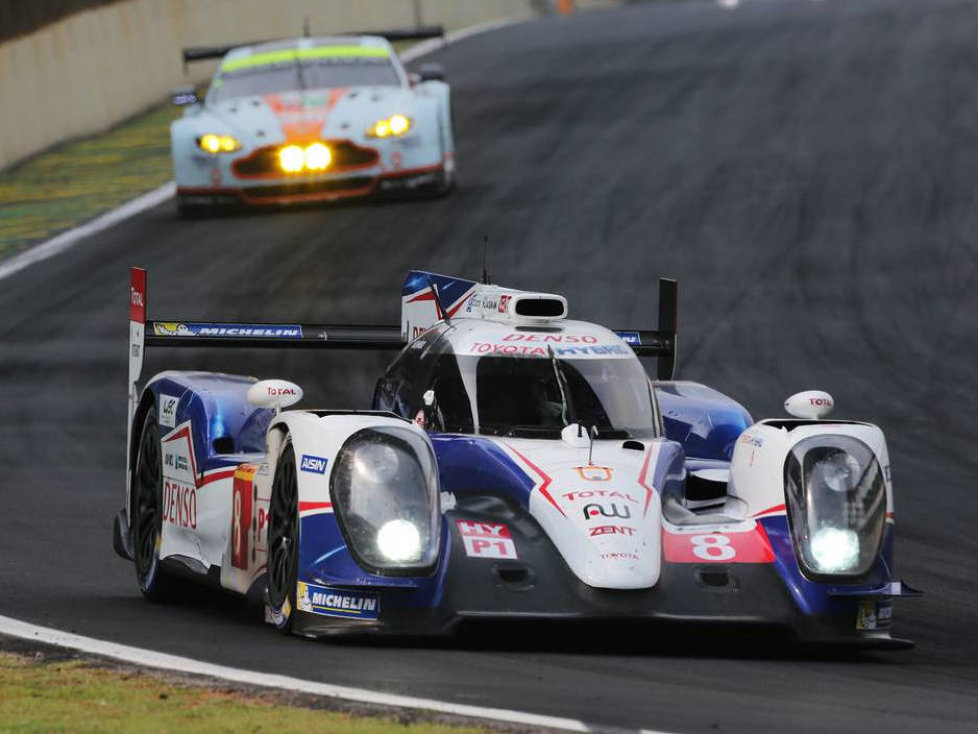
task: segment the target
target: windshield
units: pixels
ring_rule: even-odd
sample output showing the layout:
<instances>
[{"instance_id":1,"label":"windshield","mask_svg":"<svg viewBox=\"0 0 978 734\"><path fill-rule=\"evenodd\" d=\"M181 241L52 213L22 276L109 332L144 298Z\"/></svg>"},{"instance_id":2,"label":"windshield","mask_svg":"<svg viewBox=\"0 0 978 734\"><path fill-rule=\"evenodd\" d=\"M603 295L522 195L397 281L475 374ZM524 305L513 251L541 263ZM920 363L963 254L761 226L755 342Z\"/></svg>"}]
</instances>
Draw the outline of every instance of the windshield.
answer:
<instances>
[{"instance_id":1,"label":"windshield","mask_svg":"<svg viewBox=\"0 0 978 734\"><path fill-rule=\"evenodd\" d=\"M649 438L654 436L652 398L648 380L639 362L634 359L576 359L457 356L458 365L467 393L475 393L478 431L483 434L550 438L558 436L563 426L573 423L597 427L599 439ZM445 425L446 430L463 432L464 428Z\"/></svg>"},{"instance_id":2,"label":"windshield","mask_svg":"<svg viewBox=\"0 0 978 734\"><path fill-rule=\"evenodd\" d=\"M279 60L270 64L247 64L248 57L240 61L226 62L213 81L211 89L211 100L215 102L242 96L257 96L269 94L338 87L373 86L400 86L400 80L389 56L353 57L298 58L294 52L276 52Z\"/></svg>"}]
</instances>

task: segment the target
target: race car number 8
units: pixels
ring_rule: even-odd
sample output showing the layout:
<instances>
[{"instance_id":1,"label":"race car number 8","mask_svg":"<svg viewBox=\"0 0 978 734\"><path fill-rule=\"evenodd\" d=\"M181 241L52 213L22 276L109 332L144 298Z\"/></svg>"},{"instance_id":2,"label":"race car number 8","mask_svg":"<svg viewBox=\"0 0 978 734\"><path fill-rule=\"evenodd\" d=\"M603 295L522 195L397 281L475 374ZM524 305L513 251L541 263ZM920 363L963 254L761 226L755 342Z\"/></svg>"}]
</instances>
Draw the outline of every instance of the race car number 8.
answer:
<instances>
[{"instance_id":1,"label":"race car number 8","mask_svg":"<svg viewBox=\"0 0 978 734\"><path fill-rule=\"evenodd\" d=\"M698 557L705 560L716 561L726 561L734 558L736 554L735 548L730 545L730 540L726 535L712 534L691 536L690 540L693 546L693 553Z\"/></svg>"}]
</instances>

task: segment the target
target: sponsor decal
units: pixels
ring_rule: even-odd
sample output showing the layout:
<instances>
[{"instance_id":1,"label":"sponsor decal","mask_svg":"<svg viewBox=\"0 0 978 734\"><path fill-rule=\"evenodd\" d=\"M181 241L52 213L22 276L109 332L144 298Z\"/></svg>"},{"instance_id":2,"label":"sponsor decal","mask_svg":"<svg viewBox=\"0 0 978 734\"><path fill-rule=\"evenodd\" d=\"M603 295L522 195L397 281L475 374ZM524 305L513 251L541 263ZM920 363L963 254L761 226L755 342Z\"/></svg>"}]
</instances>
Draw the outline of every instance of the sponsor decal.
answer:
<instances>
[{"instance_id":1,"label":"sponsor decal","mask_svg":"<svg viewBox=\"0 0 978 734\"><path fill-rule=\"evenodd\" d=\"M641 345L641 339L638 332L618 332L618 336L626 343L632 346Z\"/></svg>"},{"instance_id":2,"label":"sponsor decal","mask_svg":"<svg viewBox=\"0 0 978 734\"><path fill-rule=\"evenodd\" d=\"M557 334L547 334L525 333L518 332L508 334L501 338L503 342L534 342L549 343L572 344L597 344L599 340L597 336L589 335Z\"/></svg>"},{"instance_id":3,"label":"sponsor decal","mask_svg":"<svg viewBox=\"0 0 978 734\"><path fill-rule=\"evenodd\" d=\"M745 433L740 437L739 442L744 444L753 446L759 448L763 446L764 440L749 433Z\"/></svg>"},{"instance_id":4,"label":"sponsor decal","mask_svg":"<svg viewBox=\"0 0 978 734\"><path fill-rule=\"evenodd\" d=\"M630 502L638 502L633 496L627 493L615 490L583 490L581 491L569 492L562 495L562 497L570 501L599 498L602 499L617 499Z\"/></svg>"},{"instance_id":5,"label":"sponsor decal","mask_svg":"<svg viewBox=\"0 0 978 734\"><path fill-rule=\"evenodd\" d=\"M287 339L303 337L301 326L297 325L224 324L218 323L193 323L155 322L154 327L154 334L158 336L195 337L260 338L280 338Z\"/></svg>"},{"instance_id":6,"label":"sponsor decal","mask_svg":"<svg viewBox=\"0 0 978 734\"><path fill-rule=\"evenodd\" d=\"M464 548L467 556L498 559L517 559L518 557L515 544L510 535L508 528L505 524L499 524L458 520L456 524L463 542Z\"/></svg>"},{"instance_id":7,"label":"sponsor decal","mask_svg":"<svg viewBox=\"0 0 978 734\"><path fill-rule=\"evenodd\" d=\"M870 601L862 601L858 604L856 619L856 626L857 630L877 630L886 629L890 627L892 619L892 603L889 601L882 602Z\"/></svg>"},{"instance_id":8,"label":"sponsor decal","mask_svg":"<svg viewBox=\"0 0 978 734\"><path fill-rule=\"evenodd\" d=\"M488 342L474 342L469 348L469 352L475 354L486 354L510 356L530 356L549 357L548 348L541 346L493 343ZM621 356L630 354L629 348L618 345L596 345L598 346L551 347L557 356Z\"/></svg>"},{"instance_id":9,"label":"sponsor decal","mask_svg":"<svg viewBox=\"0 0 978 734\"><path fill-rule=\"evenodd\" d=\"M164 478L163 495L163 519L166 523L189 529L197 529L197 505L196 488L185 484Z\"/></svg>"},{"instance_id":10,"label":"sponsor decal","mask_svg":"<svg viewBox=\"0 0 978 734\"><path fill-rule=\"evenodd\" d=\"M617 534L631 536L635 533L635 528L626 526L608 525L596 526L589 528L589 536L594 537L604 535L615 535Z\"/></svg>"},{"instance_id":11,"label":"sponsor decal","mask_svg":"<svg viewBox=\"0 0 978 734\"><path fill-rule=\"evenodd\" d=\"M327 467L327 459L311 455L302 454L300 465L300 470L306 472L324 475Z\"/></svg>"},{"instance_id":12,"label":"sponsor decal","mask_svg":"<svg viewBox=\"0 0 978 734\"><path fill-rule=\"evenodd\" d=\"M590 466L584 467L576 467L575 470L583 481L598 482L610 481L612 477L612 469L608 467Z\"/></svg>"},{"instance_id":13,"label":"sponsor decal","mask_svg":"<svg viewBox=\"0 0 978 734\"><path fill-rule=\"evenodd\" d=\"M131 273L130 296L130 321L141 323L145 323L146 299L146 271L140 268L132 268Z\"/></svg>"},{"instance_id":14,"label":"sponsor decal","mask_svg":"<svg viewBox=\"0 0 978 734\"><path fill-rule=\"evenodd\" d=\"M605 553L601 555L601 558L605 560L632 560L636 561L640 560L638 555L636 553L626 552L613 552L611 553Z\"/></svg>"},{"instance_id":15,"label":"sponsor decal","mask_svg":"<svg viewBox=\"0 0 978 734\"><path fill-rule=\"evenodd\" d=\"M190 472L188 457L173 453L167 451L164 455L164 465L177 471Z\"/></svg>"},{"instance_id":16,"label":"sponsor decal","mask_svg":"<svg viewBox=\"0 0 978 734\"><path fill-rule=\"evenodd\" d=\"M499 300L498 309L498 313L506 313L509 302L512 300L512 295L501 295Z\"/></svg>"},{"instance_id":17,"label":"sponsor decal","mask_svg":"<svg viewBox=\"0 0 978 734\"><path fill-rule=\"evenodd\" d=\"M179 397L168 395L161 393L159 396L159 422L162 427L173 428L176 426L176 416Z\"/></svg>"},{"instance_id":18,"label":"sponsor decal","mask_svg":"<svg viewBox=\"0 0 978 734\"><path fill-rule=\"evenodd\" d=\"M582 508L585 519L589 520L599 518L600 516L612 518L631 519L631 512L628 506L624 505L620 507L616 503L611 503L604 505L597 503L589 503Z\"/></svg>"},{"instance_id":19,"label":"sponsor decal","mask_svg":"<svg viewBox=\"0 0 978 734\"><path fill-rule=\"evenodd\" d=\"M379 595L375 593L329 588L299 581L297 585L297 608L302 611L325 616L375 620L379 618L380 608Z\"/></svg>"}]
</instances>

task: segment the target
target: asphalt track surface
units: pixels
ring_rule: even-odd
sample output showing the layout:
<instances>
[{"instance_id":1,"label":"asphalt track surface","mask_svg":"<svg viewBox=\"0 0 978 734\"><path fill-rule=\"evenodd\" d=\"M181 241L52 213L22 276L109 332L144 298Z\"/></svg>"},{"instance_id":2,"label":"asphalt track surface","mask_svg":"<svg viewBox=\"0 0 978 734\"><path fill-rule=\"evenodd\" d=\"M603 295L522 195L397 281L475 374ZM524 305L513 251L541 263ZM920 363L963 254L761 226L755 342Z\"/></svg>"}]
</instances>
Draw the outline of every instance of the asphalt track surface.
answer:
<instances>
[{"instance_id":1,"label":"asphalt track surface","mask_svg":"<svg viewBox=\"0 0 978 734\"><path fill-rule=\"evenodd\" d=\"M747 2L730 11L709 3L659 3L523 24L463 41L438 53L453 82L462 186L447 200L325 208L185 222L161 205L0 284L0 613L84 634L231 665L399 693L583 719L608 725L683 731L974 731L978 715L978 544L976 503L978 383L978 6L968 0ZM140 599L132 570L111 552L110 520L123 498L127 268L134 263L150 268L150 312L154 317L396 323L402 274L411 267L476 276L485 233L492 236L492 271L497 283L566 293L574 316L625 328L654 326L653 282L661 274L682 279L680 374L734 395L758 416L780 415L783 397L802 388L822 388L836 396L838 415L872 420L888 431L897 493L898 572L929 595L898 605L895 632L918 641L915 651L838 657L742 638L613 629L485 631L448 642L322 643L283 638L259 622L259 609L209 594L180 606L154 607ZM151 355L146 370L200 367L295 379L306 388L309 405L366 407L385 355L180 351Z\"/></svg>"}]
</instances>

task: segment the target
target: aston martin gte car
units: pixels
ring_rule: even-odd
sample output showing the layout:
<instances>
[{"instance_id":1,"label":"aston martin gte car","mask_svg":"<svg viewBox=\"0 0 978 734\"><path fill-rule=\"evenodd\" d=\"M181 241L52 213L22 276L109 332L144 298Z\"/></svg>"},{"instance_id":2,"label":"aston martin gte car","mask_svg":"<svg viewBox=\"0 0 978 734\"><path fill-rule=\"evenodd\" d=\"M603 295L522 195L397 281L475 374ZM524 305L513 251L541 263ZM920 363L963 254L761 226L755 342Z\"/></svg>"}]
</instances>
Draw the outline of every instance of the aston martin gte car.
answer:
<instances>
[{"instance_id":1,"label":"aston martin gte car","mask_svg":"<svg viewBox=\"0 0 978 734\"><path fill-rule=\"evenodd\" d=\"M455 168L449 89L437 64L423 64L418 74L406 73L389 41L441 36L441 27L331 37L303 38L227 46L184 49L184 62L222 59L203 100L190 88L177 91L173 101L185 107L184 115L171 125L171 143L178 207L183 214L191 214L219 204L272 205L380 195L443 194L453 185Z\"/></svg>"},{"instance_id":2,"label":"aston martin gte car","mask_svg":"<svg viewBox=\"0 0 978 734\"><path fill-rule=\"evenodd\" d=\"M314 636L342 632L434 633L450 630L465 619L681 620L772 625L792 630L805 640L883 647L911 644L890 636L893 599L917 593L894 578L892 484L886 443L881 429L865 422L826 419L833 399L822 391L805 391L788 398L787 416L755 422L739 403L702 384L674 380L678 291L675 281L660 282L658 330L615 330L567 318L567 299L413 270L404 281L400 327L146 320L146 272L133 268L130 307L128 468L125 506L115 519L114 547L134 564L140 590L152 602L168 599L190 578L263 599L266 621L285 631ZM376 384L371 410L294 408L304 391L294 382L203 372L163 371L139 389L145 347L388 349L397 355ZM638 357L658 357L656 379L651 381Z\"/></svg>"}]
</instances>

